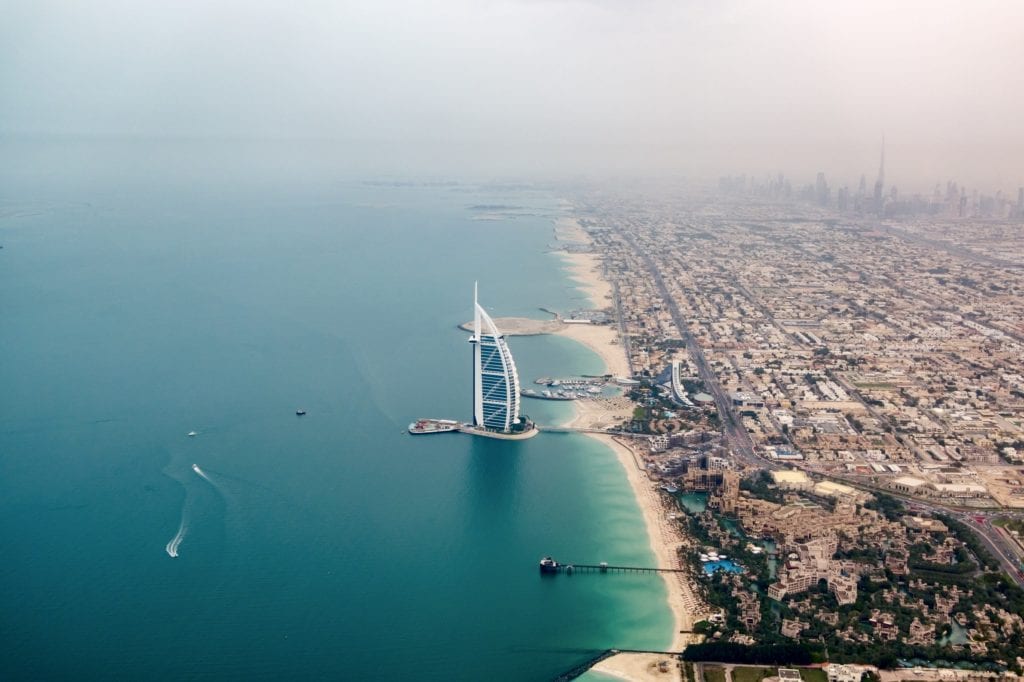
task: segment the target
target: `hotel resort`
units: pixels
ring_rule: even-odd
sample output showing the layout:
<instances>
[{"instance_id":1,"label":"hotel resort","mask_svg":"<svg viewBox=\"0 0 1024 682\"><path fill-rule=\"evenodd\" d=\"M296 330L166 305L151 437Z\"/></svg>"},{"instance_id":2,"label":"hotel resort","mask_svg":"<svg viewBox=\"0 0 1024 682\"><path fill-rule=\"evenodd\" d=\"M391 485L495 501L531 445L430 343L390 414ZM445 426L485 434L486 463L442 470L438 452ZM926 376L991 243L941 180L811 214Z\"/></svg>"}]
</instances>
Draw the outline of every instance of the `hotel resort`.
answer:
<instances>
[{"instance_id":1,"label":"hotel resort","mask_svg":"<svg viewBox=\"0 0 1024 682\"><path fill-rule=\"evenodd\" d=\"M409 425L409 432L415 434L437 433L455 431L492 438L511 440L527 439L537 434L537 427L525 416L520 414L520 383L514 360L504 337L493 320L479 303L477 287L474 283L474 319L470 343L472 347L472 423L459 424L453 420L421 419Z\"/></svg>"},{"instance_id":2,"label":"hotel resort","mask_svg":"<svg viewBox=\"0 0 1024 682\"><path fill-rule=\"evenodd\" d=\"M473 389L473 423L462 428L464 432L478 435L509 439L521 439L531 437L538 432L531 421L520 414L520 385L515 363L504 336L498 329L493 320L479 303L477 287L474 283L474 320L473 333L469 340L472 347Z\"/></svg>"}]
</instances>

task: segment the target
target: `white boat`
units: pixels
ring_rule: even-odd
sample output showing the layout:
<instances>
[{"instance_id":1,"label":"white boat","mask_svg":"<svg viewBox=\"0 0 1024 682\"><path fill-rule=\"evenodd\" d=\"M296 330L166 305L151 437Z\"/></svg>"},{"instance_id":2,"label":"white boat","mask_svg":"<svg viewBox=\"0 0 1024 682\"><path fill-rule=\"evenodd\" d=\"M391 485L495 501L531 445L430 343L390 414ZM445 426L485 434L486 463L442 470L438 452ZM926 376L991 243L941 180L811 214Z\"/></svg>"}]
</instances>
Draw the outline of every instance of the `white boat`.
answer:
<instances>
[{"instance_id":1,"label":"white boat","mask_svg":"<svg viewBox=\"0 0 1024 682\"><path fill-rule=\"evenodd\" d=\"M198 433L194 431L190 431L187 435L190 437L195 437L197 434Z\"/></svg>"},{"instance_id":2,"label":"white boat","mask_svg":"<svg viewBox=\"0 0 1024 682\"><path fill-rule=\"evenodd\" d=\"M198 474L202 475L203 473L198 464L193 463L195 464L192 465L192 469Z\"/></svg>"},{"instance_id":3,"label":"white boat","mask_svg":"<svg viewBox=\"0 0 1024 682\"><path fill-rule=\"evenodd\" d=\"M707 554L701 553L700 555L700 559L702 562L706 562L710 560L709 556Z\"/></svg>"}]
</instances>

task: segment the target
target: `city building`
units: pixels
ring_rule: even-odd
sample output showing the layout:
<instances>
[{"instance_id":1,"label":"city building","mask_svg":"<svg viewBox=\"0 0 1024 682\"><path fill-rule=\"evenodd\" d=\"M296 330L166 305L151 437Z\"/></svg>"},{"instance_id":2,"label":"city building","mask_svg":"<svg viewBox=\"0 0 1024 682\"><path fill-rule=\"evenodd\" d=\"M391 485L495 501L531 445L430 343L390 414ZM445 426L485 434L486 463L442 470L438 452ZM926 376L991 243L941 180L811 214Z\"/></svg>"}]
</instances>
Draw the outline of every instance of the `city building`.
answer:
<instances>
[{"instance_id":1,"label":"city building","mask_svg":"<svg viewBox=\"0 0 1024 682\"><path fill-rule=\"evenodd\" d=\"M862 670L856 667L848 665L832 664L826 665L826 673L828 678L828 682L860 682L862 675Z\"/></svg>"},{"instance_id":2,"label":"city building","mask_svg":"<svg viewBox=\"0 0 1024 682\"><path fill-rule=\"evenodd\" d=\"M520 415L520 388L517 370L504 336L499 330L493 320L479 303L476 283L474 289L474 321L473 334L469 340L473 347L473 428L463 431L480 435L506 435L520 437L536 434L536 430L531 423Z\"/></svg>"}]
</instances>

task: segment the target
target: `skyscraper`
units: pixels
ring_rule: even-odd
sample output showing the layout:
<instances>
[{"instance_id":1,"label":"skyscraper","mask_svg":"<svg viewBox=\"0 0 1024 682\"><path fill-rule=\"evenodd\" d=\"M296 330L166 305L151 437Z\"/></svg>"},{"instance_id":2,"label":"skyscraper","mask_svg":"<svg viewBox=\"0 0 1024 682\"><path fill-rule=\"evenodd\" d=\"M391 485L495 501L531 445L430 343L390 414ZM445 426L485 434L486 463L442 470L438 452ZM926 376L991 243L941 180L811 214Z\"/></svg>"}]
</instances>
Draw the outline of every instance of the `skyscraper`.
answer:
<instances>
[{"instance_id":1,"label":"skyscraper","mask_svg":"<svg viewBox=\"0 0 1024 682\"><path fill-rule=\"evenodd\" d=\"M874 198L875 210L878 215L882 215L884 207L884 199L883 195L885 182L885 141L883 136L879 173L874 188Z\"/></svg>"},{"instance_id":2,"label":"skyscraper","mask_svg":"<svg viewBox=\"0 0 1024 682\"><path fill-rule=\"evenodd\" d=\"M523 433L532 429L532 424L520 417L520 387L516 366L503 334L499 330L492 319L478 302L477 288L474 284L474 320L473 335L469 340L473 347L473 420L474 432L496 432L504 434Z\"/></svg>"}]
</instances>

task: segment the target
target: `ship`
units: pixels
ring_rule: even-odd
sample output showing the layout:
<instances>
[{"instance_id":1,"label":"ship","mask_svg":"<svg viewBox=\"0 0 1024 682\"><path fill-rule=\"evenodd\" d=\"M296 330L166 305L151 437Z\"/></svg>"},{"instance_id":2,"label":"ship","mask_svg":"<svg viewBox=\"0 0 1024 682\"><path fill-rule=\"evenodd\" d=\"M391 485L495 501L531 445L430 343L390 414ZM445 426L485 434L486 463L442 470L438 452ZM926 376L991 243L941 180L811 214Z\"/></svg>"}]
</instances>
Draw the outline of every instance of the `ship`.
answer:
<instances>
[{"instance_id":1,"label":"ship","mask_svg":"<svg viewBox=\"0 0 1024 682\"><path fill-rule=\"evenodd\" d=\"M561 566L557 561L550 557L543 557L539 563L539 569L541 573L557 573Z\"/></svg>"},{"instance_id":2,"label":"ship","mask_svg":"<svg viewBox=\"0 0 1024 682\"><path fill-rule=\"evenodd\" d=\"M454 420L421 418L409 424L408 429L408 433L416 435L422 435L458 431L460 424Z\"/></svg>"}]
</instances>

